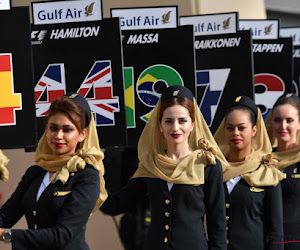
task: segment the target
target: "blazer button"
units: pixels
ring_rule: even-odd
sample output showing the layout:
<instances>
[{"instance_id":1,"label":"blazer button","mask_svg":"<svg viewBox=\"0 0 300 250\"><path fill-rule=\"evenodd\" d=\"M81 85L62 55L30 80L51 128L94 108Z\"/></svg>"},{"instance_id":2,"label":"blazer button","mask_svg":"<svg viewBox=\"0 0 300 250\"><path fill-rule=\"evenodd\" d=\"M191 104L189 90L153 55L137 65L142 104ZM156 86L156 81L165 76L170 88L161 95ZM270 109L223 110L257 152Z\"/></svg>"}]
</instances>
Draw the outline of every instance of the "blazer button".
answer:
<instances>
[{"instance_id":1,"label":"blazer button","mask_svg":"<svg viewBox=\"0 0 300 250\"><path fill-rule=\"evenodd\" d=\"M34 230L37 230L37 226L38 225L34 224Z\"/></svg>"},{"instance_id":2,"label":"blazer button","mask_svg":"<svg viewBox=\"0 0 300 250\"><path fill-rule=\"evenodd\" d=\"M168 230L169 230L169 225L165 225L165 229Z\"/></svg>"},{"instance_id":3,"label":"blazer button","mask_svg":"<svg viewBox=\"0 0 300 250\"><path fill-rule=\"evenodd\" d=\"M166 199L165 202L166 205L169 205L170 204L170 200L168 199Z\"/></svg>"},{"instance_id":4,"label":"blazer button","mask_svg":"<svg viewBox=\"0 0 300 250\"><path fill-rule=\"evenodd\" d=\"M226 230L228 230L228 226L226 226Z\"/></svg>"},{"instance_id":5,"label":"blazer button","mask_svg":"<svg viewBox=\"0 0 300 250\"><path fill-rule=\"evenodd\" d=\"M165 244L166 243L168 242L168 238L166 236L164 239Z\"/></svg>"},{"instance_id":6,"label":"blazer button","mask_svg":"<svg viewBox=\"0 0 300 250\"><path fill-rule=\"evenodd\" d=\"M228 221L229 220L229 216L226 216L226 220Z\"/></svg>"},{"instance_id":7,"label":"blazer button","mask_svg":"<svg viewBox=\"0 0 300 250\"><path fill-rule=\"evenodd\" d=\"M230 204L228 203L226 203L226 208L229 208L230 206Z\"/></svg>"},{"instance_id":8,"label":"blazer button","mask_svg":"<svg viewBox=\"0 0 300 250\"><path fill-rule=\"evenodd\" d=\"M56 191L52 194L55 196L58 196L58 191Z\"/></svg>"},{"instance_id":9,"label":"blazer button","mask_svg":"<svg viewBox=\"0 0 300 250\"><path fill-rule=\"evenodd\" d=\"M36 212L37 211L33 210L33 216L36 216Z\"/></svg>"},{"instance_id":10,"label":"blazer button","mask_svg":"<svg viewBox=\"0 0 300 250\"><path fill-rule=\"evenodd\" d=\"M170 216L170 213L169 212L165 212L165 216L168 217Z\"/></svg>"},{"instance_id":11,"label":"blazer button","mask_svg":"<svg viewBox=\"0 0 300 250\"><path fill-rule=\"evenodd\" d=\"M227 244L229 244L229 240L227 239L226 243L227 241Z\"/></svg>"}]
</instances>

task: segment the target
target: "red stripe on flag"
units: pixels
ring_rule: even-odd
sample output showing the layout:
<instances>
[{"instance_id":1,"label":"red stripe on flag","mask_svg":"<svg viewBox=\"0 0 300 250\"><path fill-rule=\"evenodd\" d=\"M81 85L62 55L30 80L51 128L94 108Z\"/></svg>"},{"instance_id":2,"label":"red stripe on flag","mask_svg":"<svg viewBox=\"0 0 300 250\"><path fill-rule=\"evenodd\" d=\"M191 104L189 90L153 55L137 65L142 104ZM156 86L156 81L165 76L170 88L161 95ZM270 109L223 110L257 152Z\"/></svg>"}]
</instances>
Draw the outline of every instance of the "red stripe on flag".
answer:
<instances>
[{"instance_id":1,"label":"red stripe on flag","mask_svg":"<svg viewBox=\"0 0 300 250\"><path fill-rule=\"evenodd\" d=\"M64 95L65 93L65 91L63 90L55 90L51 91L48 91L48 98L49 102L52 102L56 99Z\"/></svg>"},{"instance_id":2,"label":"red stripe on flag","mask_svg":"<svg viewBox=\"0 0 300 250\"><path fill-rule=\"evenodd\" d=\"M37 84L43 87L45 87L47 84L43 82L40 82Z\"/></svg>"},{"instance_id":3,"label":"red stripe on flag","mask_svg":"<svg viewBox=\"0 0 300 250\"><path fill-rule=\"evenodd\" d=\"M112 92L111 94L112 90L111 87L103 87L99 88L95 88L95 99L112 99Z\"/></svg>"},{"instance_id":4,"label":"red stripe on flag","mask_svg":"<svg viewBox=\"0 0 300 250\"><path fill-rule=\"evenodd\" d=\"M0 55L0 72L7 71L11 71L10 55Z\"/></svg>"},{"instance_id":5,"label":"red stripe on flag","mask_svg":"<svg viewBox=\"0 0 300 250\"><path fill-rule=\"evenodd\" d=\"M36 103L38 99L39 99L43 92L41 91L35 91L34 95L35 93L35 101Z\"/></svg>"},{"instance_id":6,"label":"red stripe on flag","mask_svg":"<svg viewBox=\"0 0 300 250\"><path fill-rule=\"evenodd\" d=\"M85 83L93 83L94 81L98 81L97 80L110 72L110 68L107 69L98 75L97 75Z\"/></svg>"},{"instance_id":7,"label":"red stripe on flag","mask_svg":"<svg viewBox=\"0 0 300 250\"><path fill-rule=\"evenodd\" d=\"M97 104L95 105L101 108L110 112L113 112L115 110L103 104Z\"/></svg>"},{"instance_id":8,"label":"red stripe on flag","mask_svg":"<svg viewBox=\"0 0 300 250\"><path fill-rule=\"evenodd\" d=\"M87 93L89 90L89 88L81 88L78 92L79 94L85 97Z\"/></svg>"}]
</instances>

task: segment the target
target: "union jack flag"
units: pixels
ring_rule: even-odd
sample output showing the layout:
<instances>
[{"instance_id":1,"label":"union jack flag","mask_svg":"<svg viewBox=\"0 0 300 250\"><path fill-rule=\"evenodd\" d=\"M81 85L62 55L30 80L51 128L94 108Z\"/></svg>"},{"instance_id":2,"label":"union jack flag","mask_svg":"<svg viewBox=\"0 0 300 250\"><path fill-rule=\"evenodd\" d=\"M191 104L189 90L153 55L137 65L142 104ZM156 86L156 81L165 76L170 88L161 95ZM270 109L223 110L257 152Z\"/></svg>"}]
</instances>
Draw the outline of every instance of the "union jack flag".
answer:
<instances>
[{"instance_id":1,"label":"union jack flag","mask_svg":"<svg viewBox=\"0 0 300 250\"><path fill-rule=\"evenodd\" d=\"M52 101L65 94L66 87L65 74L64 64L49 64L41 77L34 90L35 94L36 112L36 117L41 117L46 115Z\"/></svg>"},{"instance_id":2,"label":"union jack flag","mask_svg":"<svg viewBox=\"0 0 300 250\"><path fill-rule=\"evenodd\" d=\"M86 98L89 103L91 110L95 113L96 123L99 126L115 126L114 112L119 112L119 98L113 96L112 74L111 69L111 61L96 61L82 84L77 92ZM88 98L87 95L91 92L89 91L93 91L92 98Z\"/></svg>"}]
</instances>

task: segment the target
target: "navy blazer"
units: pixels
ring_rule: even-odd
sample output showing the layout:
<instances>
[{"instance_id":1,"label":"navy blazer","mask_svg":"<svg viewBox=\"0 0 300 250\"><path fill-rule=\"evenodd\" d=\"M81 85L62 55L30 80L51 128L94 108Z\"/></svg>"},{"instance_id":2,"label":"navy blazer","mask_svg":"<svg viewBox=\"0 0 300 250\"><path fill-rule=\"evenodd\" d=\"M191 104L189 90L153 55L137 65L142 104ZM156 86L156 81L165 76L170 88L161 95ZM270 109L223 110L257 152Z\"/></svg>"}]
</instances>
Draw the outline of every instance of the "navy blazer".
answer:
<instances>
[{"instance_id":1,"label":"navy blazer","mask_svg":"<svg viewBox=\"0 0 300 250\"><path fill-rule=\"evenodd\" d=\"M102 205L101 210L107 214L114 215L130 210L136 204L139 199L145 198L147 193L149 198L151 213L151 221L144 250L161 250L165 249L180 250L227 249L226 240L226 229L223 182L223 177L221 164L218 160L216 165L207 165L204 170L205 176L205 184L196 186L183 184L174 184L169 192L167 182L157 178L137 178L133 180L118 192L114 194L110 194L106 202ZM204 227L204 217L205 213L207 221L208 240L206 239Z\"/></svg>"},{"instance_id":2,"label":"navy blazer","mask_svg":"<svg viewBox=\"0 0 300 250\"><path fill-rule=\"evenodd\" d=\"M276 249L280 250L283 249L283 243L279 243L283 240L282 201L281 187L280 183L275 187L251 187L245 180L241 179L235 186L229 195L225 182L226 208L226 215L228 234L228 249L233 250L255 250Z\"/></svg>"},{"instance_id":3,"label":"navy blazer","mask_svg":"<svg viewBox=\"0 0 300 250\"><path fill-rule=\"evenodd\" d=\"M46 171L37 166L30 167L26 172L18 186L10 198L3 206L0 211L0 227L5 228L10 228L24 215L25 215L29 230L20 230L16 229L12 230L12 249L49 250L49 249L62 250L73 250L90 249L85 241L85 227L91 212L99 196L100 191L99 178L99 173L90 165L86 164L84 169L71 174L66 184L59 181L49 184L40 197L38 201L36 201L38 191Z\"/></svg>"},{"instance_id":4,"label":"navy blazer","mask_svg":"<svg viewBox=\"0 0 300 250\"><path fill-rule=\"evenodd\" d=\"M283 200L283 217L284 233L285 249L291 250L294 249L300 249L300 162L298 162L282 170L287 174L287 178L281 181L282 192Z\"/></svg>"}]
</instances>

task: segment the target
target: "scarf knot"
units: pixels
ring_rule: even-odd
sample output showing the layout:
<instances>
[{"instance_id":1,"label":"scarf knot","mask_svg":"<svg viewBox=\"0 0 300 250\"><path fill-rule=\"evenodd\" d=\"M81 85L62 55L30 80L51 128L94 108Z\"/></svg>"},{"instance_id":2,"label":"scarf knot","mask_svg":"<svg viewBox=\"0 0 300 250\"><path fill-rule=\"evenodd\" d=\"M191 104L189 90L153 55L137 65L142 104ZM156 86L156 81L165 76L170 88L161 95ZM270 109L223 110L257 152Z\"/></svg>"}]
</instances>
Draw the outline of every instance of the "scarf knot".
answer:
<instances>
[{"instance_id":1,"label":"scarf knot","mask_svg":"<svg viewBox=\"0 0 300 250\"><path fill-rule=\"evenodd\" d=\"M202 138L198 140L198 148L203 151L207 164L211 164L214 165L216 164L216 160L215 158L216 152L215 148L211 145L209 141L208 141L203 138Z\"/></svg>"},{"instance_id":2,"label":"scarf knot","mask_svg":"<svg viewBox=\"0 0 300 250\"><path fill-rule=\"evenodd\" d=\"M272 158L272 154L269 154L262 156L262 160L261 163L266 167L276 167L278 162L276 159Z\"/></svg>"},{"instance_id":3,"label":"scarf knot","mask_svg":"<svg viewBox=\"0 0 300 250\"><path fill-rule=\"evenodd\" d=\"M0 149L0 172L1 180L4 181L8 181L9 177L9 173L6 167L7 163L8 165L9 160L2 152Z\"/></svg>"}]
</instances>

